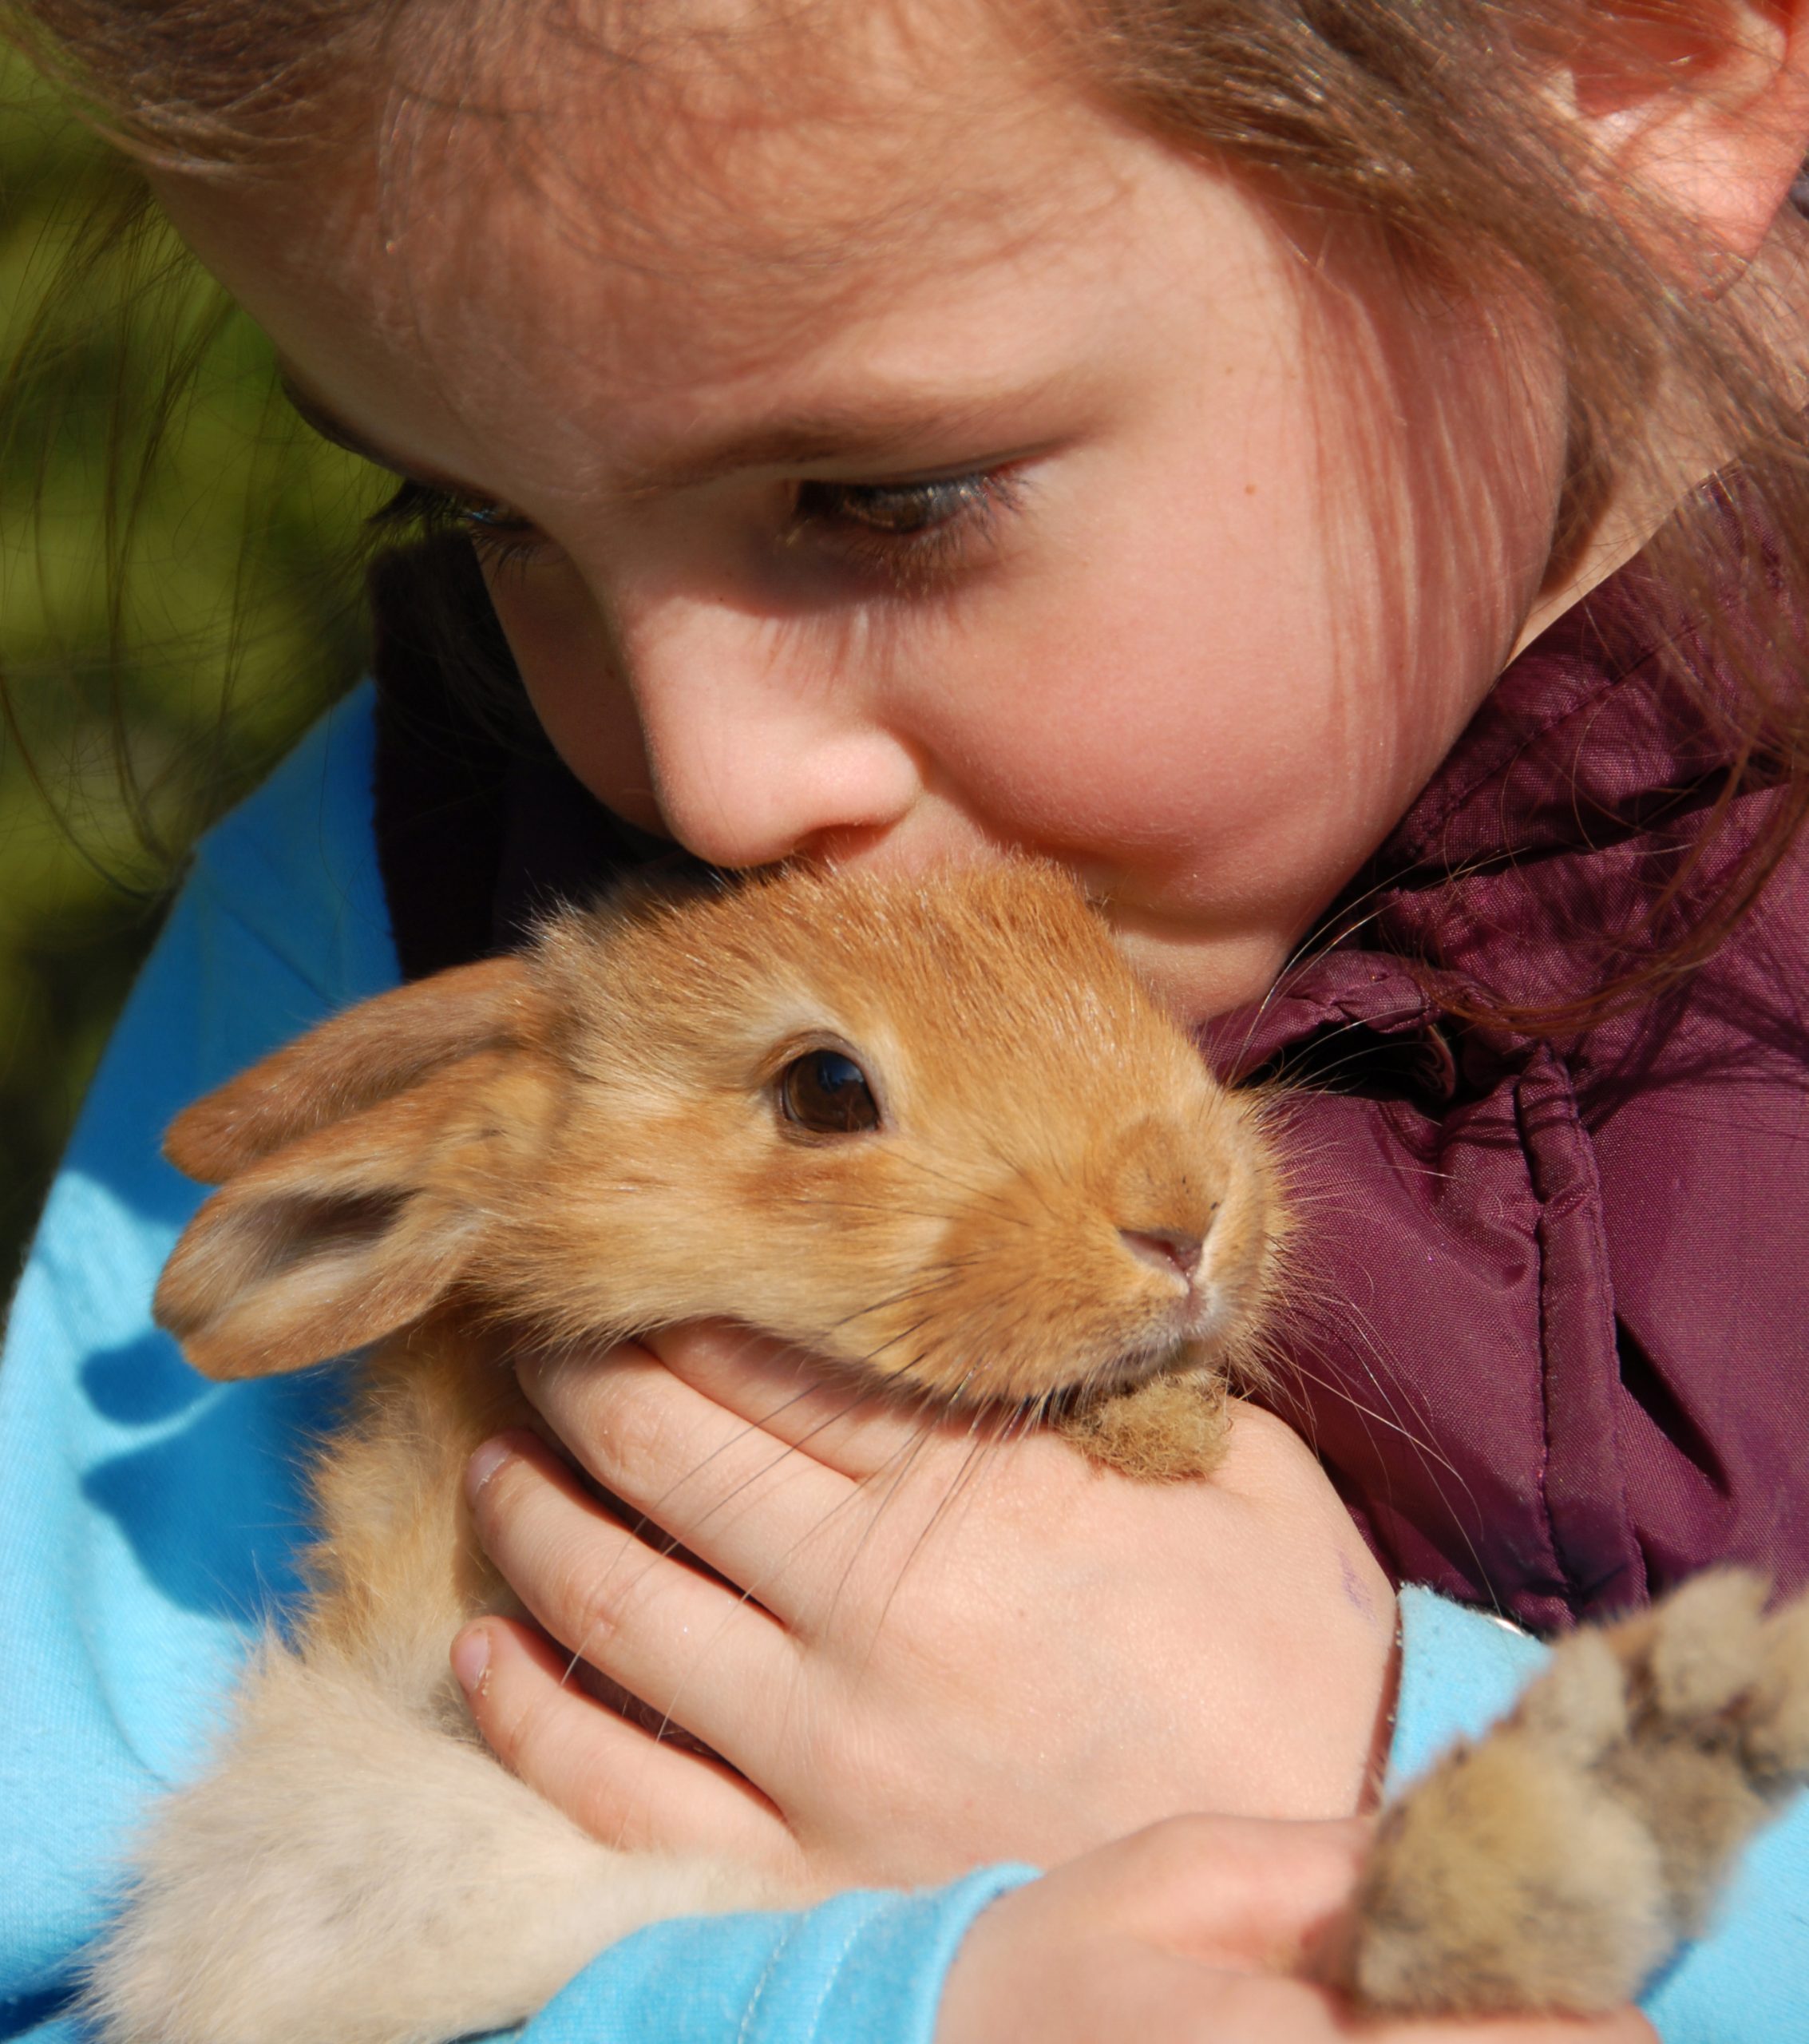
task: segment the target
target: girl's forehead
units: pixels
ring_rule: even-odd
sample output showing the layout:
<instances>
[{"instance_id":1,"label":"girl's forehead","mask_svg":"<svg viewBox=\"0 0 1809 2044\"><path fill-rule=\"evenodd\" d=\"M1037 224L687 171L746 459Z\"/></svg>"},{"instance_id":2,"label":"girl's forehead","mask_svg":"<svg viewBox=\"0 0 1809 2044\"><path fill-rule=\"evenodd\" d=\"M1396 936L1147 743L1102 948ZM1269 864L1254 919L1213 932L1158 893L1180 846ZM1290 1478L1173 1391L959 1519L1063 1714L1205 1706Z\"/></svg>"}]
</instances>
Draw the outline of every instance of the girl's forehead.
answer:
<instances>
[{"instance_id":1,"label":"girl's forehead","mask_svg":"<svg viewBox=\"0 0 1809 2044\"><path fill-rule=\"evenodd\" d=\"M320 178L190 191L164 180L178 223L301 366L349 343L408 355L465 393L515 377L547 381L550 361L617 390L690 388L766 363L947 279L1047 267L1118 192L1109 124L1065 78L1054 49L1015 30L1015 18L970 1L675 0L639 12L637 34L533 14L509 49L469 48L450 69L393 92L370 146L325 160Z\"/></svg>"},{"instance_id":2,"label":"girl's forehead","mask_svg":"<svg viewBox=\"0 0 1809 2044\"><path fill-rule=\"evenodd\" d=\"M946 263L1017 234L1043 237L1063 208L1075 203L1077 134L1098 124L1055 61L1055 52L1005 30L1009 17L980 0L671 0L623 47L544 30L519 53L499 112L421 118L423 144L411 226L447 223L439 253L485 243L484 215L505 186L510 217L536 257L593 254L619 269L624 289L680 282L691 292L742 297L749 279L798 297L854 293L891 265ZM408 208L410 193L392 185L390 203Z\"/></svg>"},{"instance_id":3,"label":"girl's forehead","mask_svg":"<svg viewBox=\"0 0 1809 2044\"><path fill-rule=\"evenodd\" d=\"M984 214L1004 190L1021 199L1062 160L1050 132L1084 113L1057 40L1025 32L1019 0L654 0L651 6L592 7L594 19L574 22L565 9L516 10L522 31L507 42L451 38L431 69L382 81L366 168L374 204L415 217L481 214L505 180L572 243L647 265L683 259L705 273L750 259L824 267L855 238L881 247Z\"/></svg>"}]
</instances>

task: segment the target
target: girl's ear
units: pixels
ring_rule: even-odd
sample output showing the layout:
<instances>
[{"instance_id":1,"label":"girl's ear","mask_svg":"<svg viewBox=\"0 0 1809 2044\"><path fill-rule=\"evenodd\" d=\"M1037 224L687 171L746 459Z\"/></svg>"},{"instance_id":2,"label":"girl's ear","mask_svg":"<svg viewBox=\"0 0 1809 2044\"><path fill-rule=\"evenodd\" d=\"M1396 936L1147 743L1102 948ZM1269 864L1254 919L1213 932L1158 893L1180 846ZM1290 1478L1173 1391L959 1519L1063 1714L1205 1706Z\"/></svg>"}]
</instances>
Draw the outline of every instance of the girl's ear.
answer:
<instances>
[{"instance_id":1,"label":"girl's ear","mask_svg":"<svg viewBox=\"0 0 1809 2044\"><path fill-rule=\"evenodd\" d=\"M510 954L438 974L366 1000L263 1060L178 1115L165 1134L164 1154L184 1175L203 1183L219 1183L290 1143L402 1091L441 1066L495 1047L536 1048L545 1043L551 1024L545 1000L523 958Z\"/></svg>"},{"instance_id":2,"label":"girl's ear","mask_svg":"<svg viewBox=\"0 0 1809 2044\"><path fill-rule=\"evenodd\" d=\"M550 1004L525 963L509 957L444 974L368 1001L316 1029L188 1109L172 1127L166 1147L174 1162L195 1178L226 1181L191 1222L161 1276L153 1311L203 1373L228 1380L296 1369L362 1347L421 1318L470 1275L484 1226L505 1215L512 1186L528 1183L559 1094Z\"/></svg>"},{"instance_id":3,"label":"girl's ear","mask_svg":"<svg viewBox=\"0 0 1809 2044\"><path fill-rule=\"evenodd\" d=\"M1718 295L1759 252L1809 155L1809 11L1804 0L1597 0L1589 11L1601 33L1585 36L1559 65L1555 81L1571 115L1583 125L1604 168L1604 187L1637 188L1690 232L1694 246L1676 251L1680 282L1704 295Z\"/></svg>"}]
</instances>

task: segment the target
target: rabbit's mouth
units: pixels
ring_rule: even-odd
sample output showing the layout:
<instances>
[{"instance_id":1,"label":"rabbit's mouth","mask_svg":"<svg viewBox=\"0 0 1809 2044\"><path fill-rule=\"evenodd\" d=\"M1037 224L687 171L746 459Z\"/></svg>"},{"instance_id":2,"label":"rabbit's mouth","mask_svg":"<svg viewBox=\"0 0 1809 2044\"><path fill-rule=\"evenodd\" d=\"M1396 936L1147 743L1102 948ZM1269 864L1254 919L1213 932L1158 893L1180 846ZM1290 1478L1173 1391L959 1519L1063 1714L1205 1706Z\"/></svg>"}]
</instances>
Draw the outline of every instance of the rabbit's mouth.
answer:
<instances>
[{"instance_id":1,"label":"rabbit's mouth","mask_svg":"<svg viewBox=\"0 0 1809 2044\"><path fill-rule=\"evenodd\" d=\"M1047 1402L1051 1411L1068 1412L1100 1399L1122 1396L1162 1376L1193 1375L1212 1367L1210 1351L1184 1334L1139 1344L1090 1365Z\"/></svg>"},{"instance_id":2,"label":"rabbit's mouth","mask_svg":"<svg viewBox=\"0 0 1809 2044\"><path fill-rule=\"evenodd\" d=\"M1138 1332L1137 1338L1077 1369L1056 1402L1083 1404L1131 1392L1158 1377L1214 1374L1237 1377L1235 1360L1248 1319L1236 1286L1208 1276L1203 1282L1197 1279L1153 1325Z\"/></svg>"}]
</instances>

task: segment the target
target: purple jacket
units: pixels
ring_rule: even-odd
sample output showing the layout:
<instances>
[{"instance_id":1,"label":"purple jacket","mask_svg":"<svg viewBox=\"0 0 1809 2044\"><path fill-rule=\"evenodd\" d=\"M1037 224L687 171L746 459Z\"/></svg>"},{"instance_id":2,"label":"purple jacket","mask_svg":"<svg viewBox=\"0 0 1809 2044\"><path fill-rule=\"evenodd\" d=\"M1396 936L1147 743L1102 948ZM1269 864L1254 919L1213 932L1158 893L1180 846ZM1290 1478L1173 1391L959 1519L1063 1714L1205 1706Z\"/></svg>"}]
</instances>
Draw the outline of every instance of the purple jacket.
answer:
<instances>
[{"instance_id":1,"label":"purple jacket","mask_svg":"<svg viewBox=\"0 0 1809 2044\"><path fill-rule=\"evenodd\" d=\"M1542 1630L1634 1604L1716 1559L1756 1563L1788 1587L1809 1583L1809 851L1800 839L1752 914L1684 986L1580 1034L1546 1040L1462 1019L1482 997L1546 1004L1596 984L1605 929L1620 929L1692 838L1716 794L1728 741L1660 678L1659 628L1637 563L1569 613L1518 659L1326 928L1357 929L1289 973L1261 1008L1212 1025L1210 1052L1238 1074L1277 1072L1304 1086L1293 1113L1298 1274L1277 1404L1316 1446L1388 1569ZM588 888L651 850L577 787L521 712L513 726L463 707L445 648L487 641L493 667L507 667L469 561L446 545L379 566L378 840L402 965L412 976L509 942L539 900ZM1776 794L1760 788L1736 802L1723 846L1756 828ZM1718 862L1712 855L1664 928L1698 911Z\"/></svg>"},{"instance_id":2,"label":"purple jacket","mask_svg":"<svg viewBox=\"0 0 1809 2044\"><path fill-rule=\"evenodd\" d=\"M1581 1033L1549 1041L1453 1020L1445 1004L1485 992L1531 1004L1589 991L1602 966L1601 932L1625 926L1693 839L1723 780L1730 742L1662 679L1658 626L1637 563L1566 616L1514 663L1348 900L1371 915L1357 936L1289 976L1262 1011L1214 1026L1241 1068L1350 1047L1354 1090L1307 1100L1298 1115L1303 1309L1286 1342L1306 1429L1377 1551L1392 1571L1542 1629L1634 1604L1711 1561L1740 1559L1771 1571L1783 1587L1809 1582L1809 850L1800 838L1748 917L1683 987ZM1728 850L1750 836L1779 793L1744 794L1660 933L1697 915ZM1394 1084L1372 1073L1393 1048Z\"/></svg>"}]
</instances>

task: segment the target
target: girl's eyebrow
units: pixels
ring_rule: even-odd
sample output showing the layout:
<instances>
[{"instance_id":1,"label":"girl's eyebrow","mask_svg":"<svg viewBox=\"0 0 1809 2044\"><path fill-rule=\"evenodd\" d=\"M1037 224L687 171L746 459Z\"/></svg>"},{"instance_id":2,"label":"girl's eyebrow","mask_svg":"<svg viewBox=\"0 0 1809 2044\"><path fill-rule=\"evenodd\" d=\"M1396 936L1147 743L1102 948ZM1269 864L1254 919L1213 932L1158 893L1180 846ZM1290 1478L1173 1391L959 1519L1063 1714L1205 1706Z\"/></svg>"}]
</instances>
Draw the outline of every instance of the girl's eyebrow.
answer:
<instances>
[{"instance_id":1,"label":"girl's eyebrow","mask_svg":"<svg viewBox=\"0 0 1809 2044\"><path fill-rule=\"evenodd\" d=\"M753 424L629 465L623 481L627 493L638 495L691 488L738 473L762 469L793 469L831 461L876 465L920 457L926 443L957 436L968 441L1041 399L1061 378L980 396L906 393L878 396L857 406L827 406ZM458 495L481 497L487 493L430 467L405 460L369 439L338 416L283 366L279 369L280 387L295 414L323 439L399 477Z\"/></svg>"},{"instance_id":2,"label":"girl's eyebrow","mask_svg":"<svg viewBox=\"0 0 1809 2044\"><path fill-rule=\"evenodd\" d=\"M829 406L766 420L629 465L626 487L637 493L695 487L738 473L764 469L790 469L832 461L877 466L899 461L921 462L925 448L939 442L960 442L964 458L973 454L976 437L999 430L1045 396L1057 378L1047 384L1019 385L999 394L952 395L932 393L879 394L855 406Z\"/></svg>"}]
</instances>

